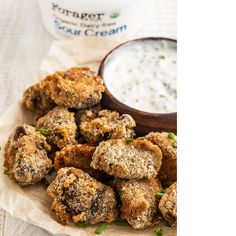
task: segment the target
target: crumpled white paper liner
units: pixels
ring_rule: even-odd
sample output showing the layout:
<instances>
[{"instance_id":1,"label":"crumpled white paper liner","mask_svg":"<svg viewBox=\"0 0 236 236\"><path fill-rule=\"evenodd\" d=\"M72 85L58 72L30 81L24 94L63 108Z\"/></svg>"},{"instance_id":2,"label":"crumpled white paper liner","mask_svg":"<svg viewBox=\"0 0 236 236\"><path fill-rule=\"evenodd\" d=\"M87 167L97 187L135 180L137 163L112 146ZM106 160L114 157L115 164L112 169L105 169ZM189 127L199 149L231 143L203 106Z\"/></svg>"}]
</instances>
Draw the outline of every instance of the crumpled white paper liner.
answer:
<instances>
[{"instance_id":1,"label":"crumpled white paper liner","mask_svg":"<svg viewBox=\"0 0 236 236\"><path fill-rule=\"evenodd\" d=\"M17 125L24 123L32 124L37 116L23 107L21 101L21 97L19 100L9 108L0 120L0 145L1 149L0 153L1 157L0 164L0 207L6 210L13 216L40 227L43 228L53 234L62 234L74 236L92 236L97 226L90 226L83 230L72 223L68 226L63 226L55 221L50 209L51 200L47 194L45 189L40 183L34 186L22 187L11 181L4 173L3 160L4 162L3 154L4 146L10 134ZM70 41L55 41L52 45L47 55L44 59L39 69L34 78L32 78L32 84L41 79L48 74L75 66L88 66L97 72L100 62L107 53L121 42L116 39L81 38ZM135 230L130 227L124 227L113 225L109 225L103 233L102 235L122 236L141 235L155 235L153 228L144 230ZM165 236L172 236L176 235L176 228L170 228L163 225L159 225L163 228Z\"/></svg>"}]
</instances>

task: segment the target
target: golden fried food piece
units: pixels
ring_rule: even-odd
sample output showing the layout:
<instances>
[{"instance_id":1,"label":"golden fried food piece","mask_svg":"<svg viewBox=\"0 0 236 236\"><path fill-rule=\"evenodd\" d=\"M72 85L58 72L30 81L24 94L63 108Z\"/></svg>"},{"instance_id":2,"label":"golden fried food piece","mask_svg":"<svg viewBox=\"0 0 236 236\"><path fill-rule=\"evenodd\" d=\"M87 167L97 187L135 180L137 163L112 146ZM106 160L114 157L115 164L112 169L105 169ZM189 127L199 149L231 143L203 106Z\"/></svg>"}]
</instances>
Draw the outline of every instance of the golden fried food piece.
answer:
<instances>
[{"instance_id":1,"label":"golden fried food piece","mask_svg":"<svg viewBox=\"0 0 236 236\"><path fill-rule=\"evenodd\" d=\"M51 161L47 155L47 151L50 151L50 147L47 143L45 137L36 131L34 127L24 124L25 125L18 126L9 138L7 143L5 147L4 158L5 156L4 165L8 170L8 176L20 185L24 186L34 184L38 182L46 176L51 167Z\"/></svg>"},{"instance_id":2,"label":"golden fried food piece","mask_svg":"<svg viewBox=\"0 0 236 236\"><path fill-rule=\"evenodd\" d=\"M56 154L54 162L54 166L56 170L58 170L63 167L73 167L84 170L85 171L91 169L90 164L92 160L92 156L95 150L95 147L84 144L77 144L75 145L69 145L65 147L58 152L56 152Z\"/></svg>"},{"instance_id":3,"label":"golden fried food piece","mask_svg":"<svg viewBox=\"0 0 236 236\"><path fill-rule=\"evenodd\" d=\"M177 218L177 183L175 182L167 189L165 193L162 197L159 203L159 208L163 216L168 223L172 226L173 226L176 224Z\"/></svg>"},{"instance_id":4,"label":"golden fried food piece","mask_svg":"<svg viewBox=\"0 0 236 236\"><path fill-rule=\"evenodd\" d=\"M80 169L65 167L67 168L62 168L58 171L56 179L51 183L47 190L49 195L53 197L52 210L55 213L57 221L62 224L65 225L69 223L69 219L72 218L74 222L88 222L91 224L95 224L101 222L106 222L111 223L116 219L117 215L115 195L113 189L99 182Z\"/></svg>"},{"instance_id":5,"label":"golden fried food piece","mask_svg":"<svg viewBox=\"0 0 236 236\"><path fill-rule=\"evenodd\" d=\"M90 165L91 163L93 154L95 150L95 147L87 145L88 144L78 144L74 145L69 145L65 147L58 152L57 151L55 157L54 162L54 166L57 171L61 168L66 167L74 167L82 170L86 172L93 177L101 181L104 181L110 179L110 176L109 176L105 173L101 171L93 169Z\"/></svg>"},{"instance_id":6,"label":"golden fried food piece","mask_svg":"<svg viewBox=\"0 0 236 236\"><path fill-rule=\"evenodd\" d=\"M103 84L103 80L87 67L75 67L71 68L64 72L57 72L50 76L52 77L50 83L48 92L49 96L53 99L56 104L62 106L71 108L82 109L89 108L99 103L102 97L102 92L104 92L105 88Z\"/></svg>"},{"instance_id":7,"label":"golden fried food piece","mask_svg":"<svg viewBox=\"0 0 236 236\"><path fill-rule=\"evenodd\" d=\"M87 142L93 144L97 144L102 141L113 138L114 139L133 137L134 135L134 128L136 125L134 119L130 115L124 114L120 116L118 112L114 111L106 110L88 110L81 116L80 131L83 136Z\"/></svg>"},{"instance_id":8,"label":"golden fried food piece","mask_svg":"<svg viewBox=\"0 0 236 236\"><path fill-rule=\"evenodd\" d=\"M104 141L99 144L95 151L91 165L93 168L105 171L107 173L117 178L122 178L131 179L138 178L136 179L148 178L152 178L156 176L161 166L162 153L158 146L154 145L150 142L146 140L112 139L113 140Z\"/></svg>"},{"instance_id":9,"label":"golden fried food piece","mask_svg":"<svg viewBox=\"0 0 236 236\"><path fill-rule=\"evenodd\" d=\"M169 138L168 139L169 133L163 132L162 133L156 132L152 132L147 135L144 138L150 141L154 144L159 146L161 150L163 155L161 168L158 174L158 178L161 182L164 187L168 187L169 186L177 180L177 149L173 146L174 140Z\"/></svg>"},{"instance_id":10,"label":"golden fried food piece","mask_svg":"<svg viewBox=\"0 0 236 236\"><path fill-rule=\"evenodd\" d=\"M47 95L47 87L50 80L46 78L46 79L39 82L31 86L27 89L26 90L23 95L23 102L26 107L31 110L37 113L38 114L42 115L46 113L55 107L56 104L54 102L51 98L51 97Z\"/></svg>"},{"instance_id":11,"label":"golden fried food piece","mask_svg":"<svg viewBox=\"0 0 236 236\"><path fill-rule=\"evenodd\" d=\"M69 112L67 108L59 107L55 107L55 108L39 119L36 126L39 129L47 129L48 131L47 139L49 143L56 146L61 149L62 148L67 145L76 143L77 127L75 121L74 114L73 112Z\"/></svg>"},{"instance_id":12,"label":"golden fried food piece","mask_svg":"<svg viewBox=\"0 0 236 236\"><path fill-rule=\"evenodd\" d=\"M116 184L118 191L122 204L120 211L121 213L120 217L128 221L131 226L136 229L143 229L156 223L157 223L159 217L157 208L159 199L156 195L156 193L161 191L161 185L159 181L154 178L149 179L137 180L118 180Z\"/></svg>"}]
</instances>

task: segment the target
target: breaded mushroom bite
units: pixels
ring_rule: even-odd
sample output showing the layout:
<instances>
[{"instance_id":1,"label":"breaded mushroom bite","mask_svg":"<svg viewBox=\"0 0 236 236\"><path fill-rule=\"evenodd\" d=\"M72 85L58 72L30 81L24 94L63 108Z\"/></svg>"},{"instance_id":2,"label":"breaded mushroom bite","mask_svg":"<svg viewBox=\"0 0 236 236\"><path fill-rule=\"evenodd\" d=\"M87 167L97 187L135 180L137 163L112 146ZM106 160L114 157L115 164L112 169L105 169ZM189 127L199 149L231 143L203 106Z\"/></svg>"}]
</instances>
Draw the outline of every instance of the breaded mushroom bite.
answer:
<instances>
[{"instance_id":1,"label":"breaded mushroom bite","mask_svg":"<svg viewBox=\"0 0 236 236\"><path fill-rule=\"evenodd\" d=\"M78 144L74 145L69 145L65 147L56 153L54 161L54 166L57 171L61 168L66 167L74 167L86 171L87 169L91 169L90 164L92 160L92 156L95 150L95 147L87 145L88 144Z\"/></svg>"},{"instance_id":2,"label":"breaded mushroom bite","mask_svg":"<svg viewBox=\"0 0 236 236\"><path fill-rule=\"evenodd\" d=\"M87 145L88 144L78 144L74 145L69 145L65 147L56 153L54 161L54 166L57 171L61 168L66 167L74 167L82 170L86 172L93 177L94 177L100 181L104 181L110 179L110 176L109 176L105 173L101 171L93 169L90 165L91 163L93 154L95 150L95 147Z\"/></svg>"},{"instance_id":3,"label":"breaded mushroom bite","mask_svg":"<svg viewBox=\"0 0 236 236\"><path fill-rule=\"evenodd\" d=\"M102 170L107 173L117 178L134 179L151 178L156 177L161 166L162 153L158 146L154 145L150 142L146 140L119 139L118 139L112 139L100 143L97 147L93 155L93 159L91 163L91 166L96 169Z\"/></svg>"},{"instance_id":4,"label":"breaded mushroom bite","mask_svg":"<svg viewBox=\"0 0 236 236\"><path fill-rule=\"evenodd\" d=\"M135 133L134 132L134 128L136 125L134 120L129 114L124 114L120 116L118 112L104 109L106 110L89 110L84 113L81 117L80 122L80 131L83 136L87 142L93 144L97 144L102 141L110 139L129 138L133 138Z\"/></svg>"},{"instance_id":5,"label":"breaded mushroom bite","mask_svg":"<svg viewBox=\"0 0 236 236\"><path fill-rule=\"evenodd\" d=\"M161 150L163 155L161 168L158 174L158 177L164 187L168 187L177 180L177 138L173 133L161 132L162 133L156 132L152 132L145 136L140 139L145 139L150 141L154 144L159 146Z\"/></svg>"},{"instance_id":6,"label":"breaded mushroom bite","mask_svg":"<svg viewBox=\"0 0 236 236\"><path fill-rule=\"evenodd\" d=\"M58 171L56 179L51 183L47 190L48 194L53 197L52 210L55 214L57 221L62 224L65 225L69 223L69 219L72 218L74 222L87 222L91 224L95 224L100 222L104 222L111 223L116 219L117 215L115 194L112 188L101 183L96 180L83 171L79 169L65 167L67 168L62 168Z\"/></svg>"},{"instance_id":7,"label":"breaded mushroom bite","mask_svg":"<svg viewBox=\"0 0 236 236\"><path fill-rule=\"evenodd\" d=\"M167 189L165 193L162 197L159 203L159 208L163 216L168 223L172 226L173 226L176 224L177 220L177 183L175 182Z\"/></svg>"},{"instance_id":8,"label":"breaded mushroom bite","mask_svg":"<svg viewBox=\"0 0 236 236\"><path fill-rule=\"evenodd\" d=\"M118 180L116 184L117 189L121 200L122 205L120 210L121 214L120 217L128 221L131 226L136 229L143 229L149 226L153 225L158 222L159 215L157 207L159 199L156 195L156 193L161 191L161 184L157 179L153 178L151 179L135 180Z\"/></svg>"},{"instance_id":9,"label":"breaded mushroom bite","mask_svg":"<svg viewBox=\"0 0 236 236\"><path fill-rule=\"evenodd\" d=\"M60 149L67 145L72 144L76 144L77 127L75 121L74 113L73 112L69 112L67 108L59 107L55 107L55 108L42 117L38 120L36 125L37 129L46 129L48 132L46 137L47 137L48 142L52 145L54 145Z\"/></svg>"},{"instance_id":10,"label":"breaded mushroom bite","mask_svg":"<svg viewBox=\"0 0 236 236\"><path fill-rule=\"evenodd\" d=\"M9 138L7 143L5 147L4 158L4 165L7 169L9 178L16 182L22 186L35 184L45 177L51 168L52 166L51 160L47 157L47 152L50 151L50 147L47 143L45 137L38 132L36 132L35 128L29 125L23 124L25 125L18 126Z\"/></svg>"},{"instance_id":11,"label":"breaded mushroom bite","mask_svg":"<svg viewBox=\"0 0 236 236\"><path fill-rule=\"evenodd\" d=\"M102 92L104 92L105 88L103 84L103 80L87 67L75 67L67 70L63 72L57 72L52 75L50 75L52 78L49 85L49 95L54 101L57 105L71 108L82 109L90 108L95 105L99 103L102 97Z\"/></svg>"},{"instance_id":12,"label":"breaded mushroom bite","mask_svg":"<svg viewBox=\"0 0 236 236\"><path fill-rule=\"evenodd\" d=\"M42 115L46 113L55 107L56 105L55 103L49 95L48 97L48 91L47 93L48 88L48 84L50 80L50 77L48 80L47 78L31 86L27 89L25 91L23 95L23 104L29 109L37 113L38 114Z\"/></svg>"}]
</instances>

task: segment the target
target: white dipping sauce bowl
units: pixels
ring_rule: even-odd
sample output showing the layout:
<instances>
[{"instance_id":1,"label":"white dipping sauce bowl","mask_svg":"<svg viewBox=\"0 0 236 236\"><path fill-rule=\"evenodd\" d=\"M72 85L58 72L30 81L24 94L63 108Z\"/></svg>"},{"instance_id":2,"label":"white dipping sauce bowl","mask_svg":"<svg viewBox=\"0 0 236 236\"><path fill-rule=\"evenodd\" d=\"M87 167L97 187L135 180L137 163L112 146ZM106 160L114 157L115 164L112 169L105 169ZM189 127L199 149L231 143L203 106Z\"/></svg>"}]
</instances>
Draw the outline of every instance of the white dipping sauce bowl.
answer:
<instances>
[{"instance_id":1,"label":"white dipping sauce bowl","mask_svg":"<svg viewBox=\"0 0 236 236\"><path fill-rule=\"evenodd\" d=\"M103 78L106 88L101 103L102 108L104 108L117 111L121 114L129 114L135 119L137 127L136 128L136 134L141 135L146 134L152 131L161 131L172 132L177 133L177 112L158 113L156 112L148 112L134 108L125 104L113 94L111 92L105 82L108 81L106 70L110 65L110 63L115 63L119 61L119 63L129 63L127 62L122 62L122 60L114 60L116 58L120 56L120 52L125 53L126 47L132 44L143 43L159 41L163 41L175 43L177 48L177 41L174 39L158 37L148 37L146 38L141 38L133 40L128 41L118 46L109 52L105 57L101 63L98 74ZM109 77L109 81L113 79ZM135 70L135 67L130 69Z\"/></svg>"}]
</instances>

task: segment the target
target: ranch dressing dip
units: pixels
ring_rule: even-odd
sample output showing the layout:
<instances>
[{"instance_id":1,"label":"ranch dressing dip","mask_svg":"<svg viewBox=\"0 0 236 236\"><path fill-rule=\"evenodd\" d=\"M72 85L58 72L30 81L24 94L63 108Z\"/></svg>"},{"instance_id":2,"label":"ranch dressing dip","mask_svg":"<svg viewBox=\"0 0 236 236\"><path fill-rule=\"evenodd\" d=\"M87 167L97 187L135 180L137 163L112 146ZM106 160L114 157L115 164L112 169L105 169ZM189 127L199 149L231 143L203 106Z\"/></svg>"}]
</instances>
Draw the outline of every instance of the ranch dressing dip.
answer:
<instances>
[{"instance_id":1,"label":"ranch dressing dip","mask_svg":"<svg viewBox=\"0 0 236 236\"><path fill-rule=\"evenodd\" d=\"M165 113L176 112L177 104L177 83L176 79L177 47L176 42L168 40L145 40L141 41L137 40L129 43L122 46L111 54L104 69L104 77L105 83L109 91L121 102L133 108L143 111L155 113Z\"/></svg>"}]
</instances>

